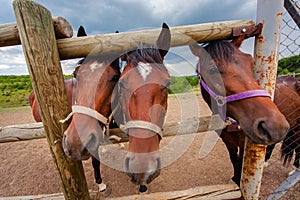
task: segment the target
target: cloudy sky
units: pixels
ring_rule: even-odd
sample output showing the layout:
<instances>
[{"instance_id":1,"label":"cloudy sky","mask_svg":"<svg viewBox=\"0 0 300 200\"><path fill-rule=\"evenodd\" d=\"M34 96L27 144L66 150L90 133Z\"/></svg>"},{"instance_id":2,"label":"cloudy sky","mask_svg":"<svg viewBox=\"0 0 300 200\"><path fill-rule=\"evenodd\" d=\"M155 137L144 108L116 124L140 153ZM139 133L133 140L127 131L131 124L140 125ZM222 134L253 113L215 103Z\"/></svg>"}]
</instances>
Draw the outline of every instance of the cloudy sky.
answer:
<instances>
[{"instance_id":1,"label":"cloudy sky","mask_svg":"<svg viewBox=\"0 0 300 200\"><path fill-rule=\"evenodd\" d=\"M88 35L97 34L113 33L117 30L121 32L150 28L159 28L163 22L166 22L170 27L211 22L244 19L256 19L256 0L221 0L189 0L185 1L179 0L87 0L75 0L71 1L55 0L34 0L49 9L53 16L61 16L67 19L73 27L75 36L77 28L82 24L85 28ZM28 74L21 46L10 47L0 48L0 75L21 74ZM185 46L180 48L172 48L165 61L170 73L174 75L187 75L194 74L194 65L196 60ZM0 24L15 22L15 18L11 1L7 0L1 2L0 13ZM75 60L69 60L62 62L64 74L70 74L73 70ZM253 42L245 42L241 49L252 54Z\"/></svg>"}]
</instances>

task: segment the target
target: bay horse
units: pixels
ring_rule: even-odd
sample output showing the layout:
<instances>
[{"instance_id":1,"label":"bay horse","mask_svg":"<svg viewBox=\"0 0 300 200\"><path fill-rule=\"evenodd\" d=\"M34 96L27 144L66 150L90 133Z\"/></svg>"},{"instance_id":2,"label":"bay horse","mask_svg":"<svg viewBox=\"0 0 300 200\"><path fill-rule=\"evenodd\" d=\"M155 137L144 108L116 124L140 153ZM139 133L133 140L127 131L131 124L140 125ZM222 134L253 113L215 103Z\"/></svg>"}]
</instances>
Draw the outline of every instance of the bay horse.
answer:
<instances>
[{"instance_id":1,"label":"bay horse","mask_svg":"<svg viewBox=\"0 0 300 200\"><path fill-rule=\"evenodd\" d=\"M239 37L230 42L222 40L213 41L203 48L194 43L189 45L191 51L194 55L199 57L198 69L197 69L201 87L202 94L204 99L212 110L213 114L219 114L224 121L226 116L235 119L239 124L245 134L252 143L267 144L272 144L281 141L286 135L289 125L285 118L271 99L269 94L260 87L254 78L252 70L254 62L251 55L241 52L239 48L244 38Z\"/></svg>"},{"instance_id":2,"label":"bay horse","mask_svg":"<svg viewBox=\"0 0 300 200\"><path fill-rule=\"evenodd\" d=\"M119 80L119 101L125 117L125 129L129 137L129 141L128 152L125 158L125 170L130 177L132 182L140 186L139 190L141 193L147 191L146 185L156 178L160 173L161 161L158 153L160 140L162 139L161 132L167 109L168 86L170 82L170 76L166 68L163 63L164 57L170 48L171 36L169 28L164 22L162 28L155 45L151 44L141 44L138 49L126 53L122 57L126 64Z\"/></svg>"},{"instance_id":3,"label":"bay horse","mask_svg":"<svg viewBox=\"0 0 300 200\"><path fill-rule=\"evenodd\" d=\"M249 54L244 53L238 50L244 39L244 36L234 38L231 42L222 40L214 41L208 44L204 48L192 42L189 46L191 51L195 56L199 57L199 62L197 66L197 71L201 87L201 91L203 98L212 110L213 114L219 114L224 121L228 117L232 118L240 124L236 127L243 130L243 137L238 137L237 142L244 144L243 138L246 136L250 142L267 145L276 143L284 139L289 129L289 125L284 116L273 102L267 92L262 90L253 76L253 57ZM231 161L237 158L230 154ZM224 139L223 130L221 134L222 139Z\"/></svg>"},{"instance_id":4,"label":"bay horse","mask_svg":"<svg viewBox=\"0 0 300 200\"><path fill-rule=\"evenodd\" d=\"M285 166L290 163L295 153L295 157L293 165L298 170L300 166L300 100L300 79L296 77L282 76L281 77L277 77L274 98L274 102L282 113L286 118L290 125L290 129L287 134L282 143L281 148L281 157L283 161L283 165ZM244 150L244 144L245 138L242 130L239 130L235 127L238 125L231 125L222 130L221 137L226 146L230 156L231 162L233 166L234 170L234 175L232 179L235 183L239 185L240 181L242 166ZM265 161L265 166L267 166L273 150L276 144L272 144L267 146Z\"/></svg>"},{"instance_id":5,"label":"bay horse","mask_svg":"<svg viewBox=\"0 0 300 200\"><path fill-rule=\"evenodd\" d=\"M92 156L92 163L94 171L95 182L98 184L100 193L101 192L109 193L111 191L106 191L106 185L102 181L100 170L100 159L97 151L99 144L103 139L104 135L103 131L108 122L107 118L111 112L111 101L113 90L120 77L120 73L119 58L100 57L91 57L85 58L79 61L76 68L73 73L74 78L64 80L69 104L72 111L68 118L73 117L67 129L64 133L62 144L63 144L63 149L67 157L73 160L85 160ZM41 120L34 93L32 92L29 97L29 101L32 108L32 112L35 120L40 122ZM78 31L77 37L86 36L86 33L83 27L81 26Z\"/></svg>"}]
</instances>

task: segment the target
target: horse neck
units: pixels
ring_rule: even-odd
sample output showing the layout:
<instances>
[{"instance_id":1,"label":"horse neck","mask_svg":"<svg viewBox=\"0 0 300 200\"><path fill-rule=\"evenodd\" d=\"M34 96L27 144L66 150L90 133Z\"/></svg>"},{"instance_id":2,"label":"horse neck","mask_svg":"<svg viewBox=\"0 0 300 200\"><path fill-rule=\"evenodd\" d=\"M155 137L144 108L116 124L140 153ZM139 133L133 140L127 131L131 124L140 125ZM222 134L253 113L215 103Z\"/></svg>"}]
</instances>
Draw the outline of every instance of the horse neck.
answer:
<instances>
[{"instance_id":1,"label":"horse neck","mask_svg":"<svg viewBox=\"0 0 300 200\"><path fill-rule=\"evenodd\" d=\"M71 108L71 107L73 103L72 99L73 97L73 91L76 81L76 79L75 78L71 78L69 79L65 79L65 85L67 97L70 108Z\"/></svg>"}]
</instances>

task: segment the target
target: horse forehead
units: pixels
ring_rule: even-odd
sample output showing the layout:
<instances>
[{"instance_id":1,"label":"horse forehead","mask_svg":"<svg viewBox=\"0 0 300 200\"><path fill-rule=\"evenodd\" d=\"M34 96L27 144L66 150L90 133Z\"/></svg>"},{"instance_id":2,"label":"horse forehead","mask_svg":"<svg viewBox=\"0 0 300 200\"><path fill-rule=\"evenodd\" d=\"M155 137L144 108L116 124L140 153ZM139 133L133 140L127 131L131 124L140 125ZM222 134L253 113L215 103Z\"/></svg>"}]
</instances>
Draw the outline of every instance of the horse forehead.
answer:
<instances>
[{"instance_id":1,"label":"horse forehead","mask_svg":"<svg viewBox=\"0 0 300 200\"><path fill-rule=\"evenodd\" d=\"M80 68L81 70L81 72L94 72L96 70L103 69L103 70L107 68L109 66L108 62L105 61L99 62L97 60L93 60L82 64Z\"/></svg>"},{"instance_id":2,"label":"horse forehead","mask_svg":"<svg viewBox=\"0 0 300 200\"><path fill-rule=\"evenodd\" d=\"M137 68L138 71L144 81L146 80L149 75L152 71L152 66L148 63L139 62L136 68Z\"/></svg>"},{"instance_id":3,"label":"horse forehead","mask_svg":"<svg viewBox=\"0 0 300 200\"><path fill-rule=\"evenodd\" d=\"M144 63L139 63L139 65L135 68L138 70L136 70L142 78L143 81L145 82L149 82L149 83L153 81L156 83L165 83L166 81L166 80L170 79L170 76L167 70L162 64Z\"/></svg>"},{"instance_id":4,"label":"horse forehead","mask_svg":"<svg viewBox=\"0 0 300 200\"><path fill-rule=\"evenodd\" d=\"M98 66L98 62L96 61L93 62L89 65L91 66L89 66L91 71L93 72ZM103 63L100 63L100 65L101 67Z\"/></svg>"}]
</instances>

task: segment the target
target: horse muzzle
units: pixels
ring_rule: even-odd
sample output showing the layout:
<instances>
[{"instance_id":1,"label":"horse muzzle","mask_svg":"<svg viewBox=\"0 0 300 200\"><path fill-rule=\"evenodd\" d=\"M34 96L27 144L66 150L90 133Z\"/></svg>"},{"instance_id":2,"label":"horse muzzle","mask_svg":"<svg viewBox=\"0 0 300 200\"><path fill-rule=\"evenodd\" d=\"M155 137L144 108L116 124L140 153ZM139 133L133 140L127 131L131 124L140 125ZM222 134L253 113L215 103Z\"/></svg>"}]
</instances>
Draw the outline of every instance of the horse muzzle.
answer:
<instances>
[{"instance_id":1,"label":"horse muzzle","mask_svg":"<svg viewBox=\"0 0 300 200\"><path fill-rule=\"evenodd\" d=\"M161 163L160 159L155 153L153 156L153 153L149 153L149 155L146 153L128 153L125 159L125 170L128 176L131 177L131 180L134 184L141 185L149 184L151 182L157 177L158 177L160 173Z\"/></svg>"},{"instance_id":2,"label":"horse muzzle","mask_svg":"<svg viewBox=\"0 0 300 200\"><path fill-rule=\"evenodd\" d=\"M63 136L62 145L63 149L65 154L69 159L77 161L78 160L85 160L89 159L91 155L87 149L87 148L81 146L77 148L71 145L70 144L67 139L67 136L65 135Z\"/></svg>"},{"instance_id":3,"label":"horse muzzle","mask_svg":"<svg viewBox=\"0 0 300 200\"><path fill-rule=\"evenodd\" d=\"M281 121L277 121L268 119L256 119L254 125L253 129L256 134L256 141L257 143L268 144L273 144L279 142L284 139L290 127L288 123L285 119L284 117Z\"/></svg>"}]
</instances>

